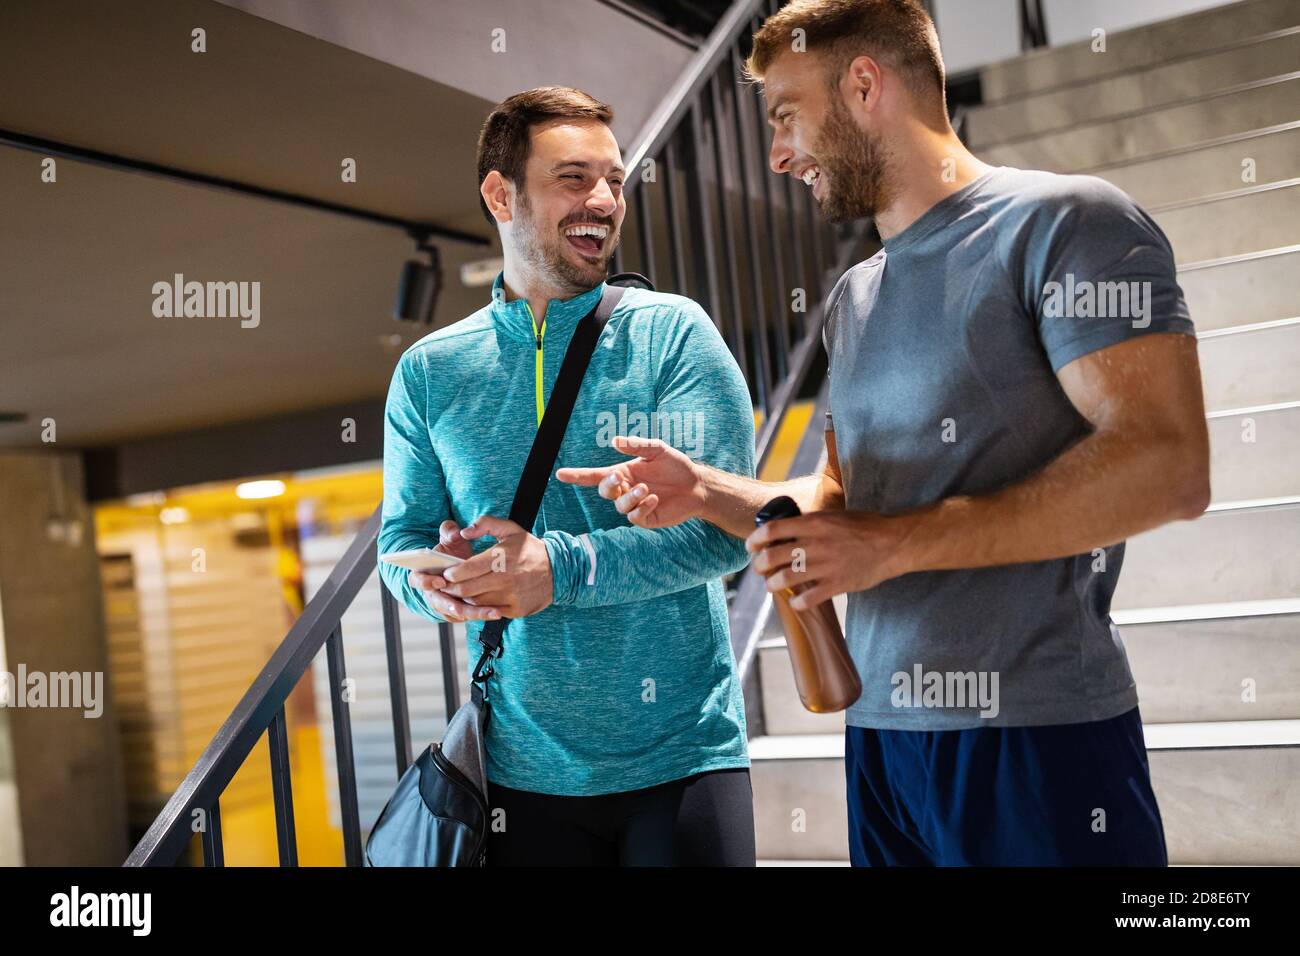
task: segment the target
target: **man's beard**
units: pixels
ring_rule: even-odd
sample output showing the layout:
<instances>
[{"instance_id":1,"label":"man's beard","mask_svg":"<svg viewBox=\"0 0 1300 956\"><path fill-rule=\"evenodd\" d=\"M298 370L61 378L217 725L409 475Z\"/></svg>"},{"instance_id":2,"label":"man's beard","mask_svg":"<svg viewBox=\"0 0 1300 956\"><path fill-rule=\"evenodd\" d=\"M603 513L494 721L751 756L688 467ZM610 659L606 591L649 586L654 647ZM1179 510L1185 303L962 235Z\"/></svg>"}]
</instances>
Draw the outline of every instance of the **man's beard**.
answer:
<instances>
[{"instance_id":1,"label":"man's beard","mask_svg":"<svg viewBox=\"0 0 1300 956\"><path fill-rule=\"evenodd\" d=\"M825 218L832 223L840 223L873 216L887 204L893 190L886 177L886 151L878 134L867 132L857 126L836 90L830 97L831 105L813 151L822 175L827 177L826 187L818 205Z\"/></svg>"},{"instance_id":2,"label":"man's beard","mask_svg":"<svg viewBox=\"0 0 1300 956\"><path fill-rule=\"evenodd\" d=\"M549 232L535 219L525 194L521 190L515 218L515 240L521 257L537 274L564 292L576 294L590 290L604 280L609 270L609 263L619 239L611 219L600 222L609 226L613 240L603 252L598 262L593 264L584 260L580 265L566 257L561 226ZM584 218L585 222L597 221Z\"/></svg>"}]
</instances>

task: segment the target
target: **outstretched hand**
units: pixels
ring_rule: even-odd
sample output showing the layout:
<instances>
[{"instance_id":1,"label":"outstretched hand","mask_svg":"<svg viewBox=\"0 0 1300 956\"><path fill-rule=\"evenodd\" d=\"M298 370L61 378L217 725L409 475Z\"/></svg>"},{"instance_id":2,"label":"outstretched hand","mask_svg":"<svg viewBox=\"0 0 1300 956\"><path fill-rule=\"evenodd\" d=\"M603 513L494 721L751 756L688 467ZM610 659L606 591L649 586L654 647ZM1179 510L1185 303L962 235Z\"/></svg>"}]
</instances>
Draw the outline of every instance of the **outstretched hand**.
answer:
<instances>
[{"instance_id":1,"label":"outstretched hand","mask_svg":"<svg viewBox=\"0 0 1300 956\"><path fill-rule=\"evenodd\" d=\"M558 470L555 475L560 481L581 486L596 486L601 497L613 501L618 511L626 516L631 524L645 528L660 528L673 526L702 515L705 501L704 485L700 479L699 466L683 453L659 439L632 438L619 436L613 439L613 447L632 459L612 466L588 468L565 467Z\"/></svg>"}]
</instances>

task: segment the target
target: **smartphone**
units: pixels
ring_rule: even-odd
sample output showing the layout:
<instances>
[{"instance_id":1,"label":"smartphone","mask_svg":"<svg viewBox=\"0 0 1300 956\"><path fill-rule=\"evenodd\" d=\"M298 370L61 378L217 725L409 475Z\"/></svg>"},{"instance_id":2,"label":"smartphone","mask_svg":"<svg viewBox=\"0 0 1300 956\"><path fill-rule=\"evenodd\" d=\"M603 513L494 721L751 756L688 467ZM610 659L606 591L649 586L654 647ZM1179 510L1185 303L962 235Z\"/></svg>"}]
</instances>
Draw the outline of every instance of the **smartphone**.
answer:
<instances>
[{"instance_id":1,"label":"smartphone","mask_svg":"<svg viewBox=\"0 0 1300 956\"><path fill-rule=\"evenodd\" d=\"M379 555L380 560L412 570L427 572L442 570L463 562L464 559L430 548L421 548L404 551L392 552Z\"/></svg>"}]
</instances>

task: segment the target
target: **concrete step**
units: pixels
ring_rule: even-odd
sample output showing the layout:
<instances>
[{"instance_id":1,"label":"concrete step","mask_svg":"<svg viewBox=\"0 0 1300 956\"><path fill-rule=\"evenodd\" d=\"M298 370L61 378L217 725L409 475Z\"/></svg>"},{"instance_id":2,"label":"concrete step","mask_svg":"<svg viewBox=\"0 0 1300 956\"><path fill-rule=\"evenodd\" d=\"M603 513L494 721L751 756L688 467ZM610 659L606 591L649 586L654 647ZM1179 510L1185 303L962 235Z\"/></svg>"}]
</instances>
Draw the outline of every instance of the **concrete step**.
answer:
<instances>
[{"instance_id":1,"label":"concrete step","mask_svg":"<svg viewBox=\"0 0 1300 956\"><path fill-rule=\"evenodd\" d=\"M1252 407L1213 413L1207 418L1211 450L1211 485L1213 502L1231 502L1258 499L1300 496L1300 401ZM1296 394L1300 395L1300 383L1295 383Z\"/></svg>"},{"instance_id":2,"label":"concrete step","mask_svg":"<svg viewBox=\"0 0 1300 956\"><path fill-rule=\"evenodd\" d=\"M1300 318L1277 323L1249 326L1241 330L1212 331L1200 335L1198 349L1207 411L1212 413L1226 410L1273 404L1300 399L1300 383L1297 371L1300 367Z\"/></svg>"},{"instance_id":3,"label":"concrete step","mask_svg":"<svg viewBox=\"0 0 1300 956\"><path fill-rule=\"evenodd\" d=\"M1300 121L1206 143L1197 144L1138 161L1086 170L1122 189L1145 207L1221 194L1252 185L1300 178ZM1253 183L1243 178L1249 173L1254 175ZM1254 161L1249 169L1242 164L1247 160Z\"/></svg>"},{"instance_id":4,"label":"concrete step","mask_svg":"<svg viewBox=\"0 0 1300 956\"><path fill-rule=\"evenodd\" d=\"M1138 688L1144 721L1155 724L1195 721L1223 721L1273 719L1300 719L1300 599L1276 601L1141 609L1114 613ZM764 643L759 652L765 734L769 736L843 734L844 714L814 714L803 708L798 698L786 649L779 639Z\"/></svg>"},{"instance_id":5,"label":"concrete step","mask_svg":"<svg viewBox=\"0 0 1300 956\"><path fill-rule=\"evenodd\" d=\"M827 734L842 733L845 725L844 713L819 714L808 711L799 699L789 655L783 637L760 644L757 660L762 696L764 731L769 735Z\"/></svg>"},{"instance_id":6,"label":"concrete step","mask_svg":"<svg viewBox=\"0 0 1300 956\"><path fill-rule=\"evenodd\" d=\"M1152 157L1170 150L1290 122L1300 116L1300 73L1294 72L1233 87L1192 99L976 150L978 156L990 164L1070 172Z\"/></svg>"},{"instance_id":7,"label":"concrete step","mask_svg":"<svg viewBox=\"0 0 1300 956\"><path fill-rule=\"evenodd\" d=\"M843 753L843 731L835 733L753 738L749 742L757 856L761 858L793 860L848 860L847 810Z\"/></svg>"},{"instance_id":8,"label":"concrete step","mask_svg":"<svg viewBox=\"0 0 1300 956\"><path fill-rule=\"evenodd\" d=\"M990 146L1165 105L1226 88L1290 72L1300 63L1300 28L1292 27L1263 36L1249 38L1230 46L1168 62L1164 57L1151 63L1147 68L1112 76L1082 84L976 108L967 116L969 144L976 150Z\"/></svg>"},{"instance_id":9,"label":"concrete step","mask_svg":"<svg viewBox=\"0 0 1300 956\"><path fill-rule=\"evenodd\" d=\"M1148 725L1144 728L1154 787L1161 810L1171 864L1300 864L1300 772L1300 720ZM757 847L759 858L790 860L848 859L842 733L781 737L761 737L750 741Z\"/></svg>"},{"instance_id":10,"label":"concrete step","mask_svg":"<svg viewBox=\"0 0 1300 956\"><path fill-rule=\"evenodd\" d=\"M1300 242L1300 178L1271 184L1255 185L1218 196L1150 207L1148 211L1168 236L1178 263L1190 263L1283 247Z\"/></svg>"},{"instance_id":11,"label":"concrete step","mask_svg":"<svg viewBox=\"0 0 1300 956\"><path fill-rule=\"evenodd\" d=\"M1114 613L1138 685L1144 718L1148 723L1291 718L1300 719L1300 599L1289 601L1146 609ZM779 639L765 642L759 652L765 734L772 737L843 734L844 714L817 714L807 711L799 701L785 645ZM1255 680L1255 702L1242 700L1243 679Z\"/></svg>"},{"instance_id":12,"label":"concrete step","mask_svg":"<svg viewBox=\"0 0 1300 956\"><path fill-rule=\"evenodd\" d=\"M1152 781L1162 815L1170 862L1187 865L1295 865L1300 862L1300 786L1300 721L1263 721L1199 724L1148 725L1144 730L1147 741Z\"/></svg>"},{"instance_id":13,"label":"concrete step","mask_svg":"<svg viewBox=\"0 0 1300 956\"><path fill-rule=\"evenodd\" d=\"M1300 298L1297 294L1295 276L1300 274L1300 243L1247 255L1220 258L1180 265L1177 277L1198 332L1226 329L1300 317Z\"/></svg>"},{"instance_id":14,"label":"concrete step","mask_svg":"<svg viewBox=\"0 0 1300 956\"><path fill-rule=\"evenodd\" d=\"M1128 539L1121 573L1111 606L1117 610L1300 597L1300 499L1281 503L1266 504L1216 505L1195 521L1178 521Z\"/></svg>"},{"instance_id":15,"label":"concrete step","mask_svg":"<svg viewBox=\"0 0 1300 956\"><path fill-rule=\"evenodd\" d=\"M1300 719L1300 599L1274 602L1242 602L1237 604L1154 609L1114 613L1138 689L1143 719L1149 725L1186 722Z\"/></svg>"},{"instance_id":16,"label":"concrete step","mask_svg":"<svg viewBox=\"0 0 1300 956\"><path fill-rule=\"evenodd\" d=\"M1039 51L986 67L981 72L982 93L986 103L1037 93L1060 86L1091 82L1179 57L1194 56L1252 36L1300 25L1300 2L1296 0L1247 0L1144 26L1108 33L1105 53L1094 52L1092 39Z\"/></svg>"}]
</instances>

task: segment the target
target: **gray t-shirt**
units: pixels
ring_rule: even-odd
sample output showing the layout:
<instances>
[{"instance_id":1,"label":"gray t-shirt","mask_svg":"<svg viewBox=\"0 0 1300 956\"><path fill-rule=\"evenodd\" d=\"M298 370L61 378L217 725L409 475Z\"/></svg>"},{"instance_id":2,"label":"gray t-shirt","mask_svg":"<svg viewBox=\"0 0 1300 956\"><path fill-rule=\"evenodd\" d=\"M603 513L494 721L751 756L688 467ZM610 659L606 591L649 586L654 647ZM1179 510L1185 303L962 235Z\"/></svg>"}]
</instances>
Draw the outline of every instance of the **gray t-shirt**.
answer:
<instances>
[{"instance_id":1,"label":"gray t-shirt","mask_svg":"<svg viewBox=\"0 0 1300 956\"><path fill-rule=\"evenodd\" d=\"M1061 367L1087 353L1142 334L1171 331L1194 334L1165 234L1125 193L1097 178L998 167L941 201L842 277L830 294L823 337L831 362L827 427L834 430L849 509L896 515L952 496L984 494L1029 477L1089 431L1054 375ZM1113 717L1137 705L1137 693L1122 644L1108 612L1125 550L1123 544L1067 558L978 569L910 573L848 596L847 643L864 682L862 696L847 712L847 724L861 727L929 730L1083 722Z\"/></svg>"}]
</instances>

